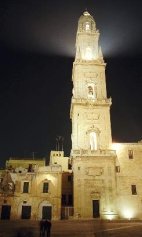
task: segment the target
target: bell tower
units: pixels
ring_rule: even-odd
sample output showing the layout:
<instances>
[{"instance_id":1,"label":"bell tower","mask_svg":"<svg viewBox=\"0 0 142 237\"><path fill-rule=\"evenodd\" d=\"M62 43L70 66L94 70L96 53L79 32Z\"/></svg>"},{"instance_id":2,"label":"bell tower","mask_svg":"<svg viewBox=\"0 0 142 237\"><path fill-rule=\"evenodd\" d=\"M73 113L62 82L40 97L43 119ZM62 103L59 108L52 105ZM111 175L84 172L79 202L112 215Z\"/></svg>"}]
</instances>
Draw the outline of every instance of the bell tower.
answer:
<instances>
[{"instance_id":1,"label":"bell tower","mask_svg":"<svg viewBox=\"0 0 142 237\"><path fill-rule=\"evenodd\" d=\"M104 62L102 53L101 48L98 43L99 43L99 32L96 28L96 24L94 18L90 15L88 11L85 11L81 17L79 18L76 39L76 53L75 60L73 64L72 78L73 84L73 93L71 103L71 107L70 114L72 122L72 155L75 150L89 150L91 151L109 149L112 141L111 132L110 113L111 99L107 98L106 83L105 72L105 68L106 64Z\"/></svg>"},{"instance_id":2,"label":"bell tower","mask_svg":"<svg viewBox=\"0 0 142 237\"><path fill-rule=\"evenodd\" d=\"M96 24L94 19L86 10L79 19L76 40L76 53L73 65L72 77L73 85L73 91L70 114L72 122L72 148L71 152L72 162L73 177L74 182L73 189L74 216L82 218L98 218L103 217L104 219L107 213L113 213L116 217L117 215L115 204L116 196L116 175L115 171L116 161L116 153L111 148L112 142L111 131L110 112L111 100L107 96L105 72L106 63L105 64L99 43L99 32L96 28Z\"/></svg>"}]
</instances>

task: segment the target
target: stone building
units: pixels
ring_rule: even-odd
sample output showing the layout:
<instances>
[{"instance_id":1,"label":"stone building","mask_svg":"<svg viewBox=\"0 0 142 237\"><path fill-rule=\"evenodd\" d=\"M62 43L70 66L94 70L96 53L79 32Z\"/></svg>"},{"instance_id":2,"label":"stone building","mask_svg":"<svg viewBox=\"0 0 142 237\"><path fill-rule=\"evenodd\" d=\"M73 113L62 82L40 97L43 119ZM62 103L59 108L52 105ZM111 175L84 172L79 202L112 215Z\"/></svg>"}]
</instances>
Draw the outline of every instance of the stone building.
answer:
<instances>
[{"instance_id":1,"label":"stone building","mask_svg":"<svg viewBox=\"0 0 142 237\"><path fill-rule=\"evenodd\" d=\"M73 87L73 93L71 103L70 115L72 122L72 147L71 154L73 161L73 174L74 178L73 182L74 204L74 217L79 218L102 218L107 219L128 218L142 218L142 147L142 142L131 144L112 144L110 112L111 100L112 99L107 97L105 70L106 65L104 61L103 56L99 42L99 33L94 19L86 10L79 19L76 40L76 53L75 60L73 64L73 71L72 75Z\"/></svg>"},{"instance_id":2,"label":"stone building","mask_svg":"<svg viewBox=\"0 0 142 237\"><path fill-rule=\"evenodd\" d=\"M64 151L51 151L49 166L46 166L44 160L20 160L10 159L6 164L6 170L0 172L0 214L2 219L32 219L51 218L55 220L63 218L95 218L112 219L125 218L129 219L133 218L138 219L142 219L142 141L135 143L112 143L110 109L112 103L111 99L107 95L105 71L106 66L101 49L99 45L99 35L94 18L86 11L79 17L76 39L76 53L72 71L73 93L71 101L70 116L72 123L72 136L71 134L72 146L70 157L64 157Z\"/></svg>"},{"instance_id":3,"label":"stone building","mask_svg":"<svg viewBox=\"0 0 142 237\"><path fill-rule=\"evenodd\" d=\"M60 219L61 201L61 175L62 171L61 166L53 165L45 166L45 160L20 160L12 159L6 162L10 164L2 174L1 172L0 195L0 207L1 219L39 219L44 218Z\"/></svg>"},{"instance_id":4,"label":"stone building","mask_svg":"<svg viewBox=\"0 0 142 237\"><path fill-rule=\"evenodd\" d=\"M60 165L62 170L62 174L61 191L61 211L60 216L61 214L61 219L67 219L73 216L74 212L73 211L73 180L72 163L71 158L67 157L64 157L64 152L62 151L51 151L50 156L50 165Z\"/></svg>"},{"instance_id":5,"label":"stone building","mask_svg":"<svg viewBox=\"0 0 142 237\"><path fill-rule=\"evenodd\" d=\"M68 218L71 212L72 216L73 214L72 180L71 162L69 158L64 156L64 151L51 151L50 160L50 165L46 166L45 159L34 160L32 159L21 159L11 158L6 161L6 169L0 172L0 211L1 219L30 219L34 220L45 219L51 219L55 220L63 218Z\"/></svg>"}]
</instances>

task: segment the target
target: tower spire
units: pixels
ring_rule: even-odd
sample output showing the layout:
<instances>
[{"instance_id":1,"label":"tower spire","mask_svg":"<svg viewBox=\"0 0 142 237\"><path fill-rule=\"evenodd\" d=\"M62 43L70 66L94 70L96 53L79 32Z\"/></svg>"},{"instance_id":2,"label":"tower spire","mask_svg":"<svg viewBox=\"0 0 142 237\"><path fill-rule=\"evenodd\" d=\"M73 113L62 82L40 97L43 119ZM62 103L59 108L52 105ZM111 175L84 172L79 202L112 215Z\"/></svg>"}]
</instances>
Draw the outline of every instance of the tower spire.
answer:
<instances>
[{"instance_id":1,"label":"tower spire","mask_svg":"<svg viewBox=\"0 0 142 237\"><path fill-rule=\"evenodd\" d=\"M88 60L86 61L98 60L99 58L99 48L98 44L99 38L99 32L96 28L96 24L94 19L90 14L88 11L84 11L80 18L79 17L78 26L76 40L76 60Z\"/></svg>"}]
</instances>

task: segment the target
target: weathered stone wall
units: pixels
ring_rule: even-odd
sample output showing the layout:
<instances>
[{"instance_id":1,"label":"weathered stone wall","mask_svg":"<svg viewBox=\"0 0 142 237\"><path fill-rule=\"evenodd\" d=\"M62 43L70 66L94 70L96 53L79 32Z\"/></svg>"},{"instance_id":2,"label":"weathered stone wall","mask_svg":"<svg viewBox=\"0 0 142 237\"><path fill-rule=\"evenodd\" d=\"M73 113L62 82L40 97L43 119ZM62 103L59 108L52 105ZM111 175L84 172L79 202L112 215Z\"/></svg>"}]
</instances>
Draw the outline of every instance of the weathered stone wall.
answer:
<instances>
[{"instance_id":1,"label":"weathered stone wall","mask_svg":"<svg viewBox=\"0 0 142 237\"><path fill-rule=\"evenodd\" d=\"M116 209L115 205L116 201L116 188L115 167L116 157L105 157L102 156L98 157L78 157L74 158L73 162L74 180L74 206L75 216L79 216L82 218L93 218L93 211L92 200L99 200L100 208L100 216L105 218L104 216L111 212L115 215L116 213Z\"/></svg>"}]
</instances>

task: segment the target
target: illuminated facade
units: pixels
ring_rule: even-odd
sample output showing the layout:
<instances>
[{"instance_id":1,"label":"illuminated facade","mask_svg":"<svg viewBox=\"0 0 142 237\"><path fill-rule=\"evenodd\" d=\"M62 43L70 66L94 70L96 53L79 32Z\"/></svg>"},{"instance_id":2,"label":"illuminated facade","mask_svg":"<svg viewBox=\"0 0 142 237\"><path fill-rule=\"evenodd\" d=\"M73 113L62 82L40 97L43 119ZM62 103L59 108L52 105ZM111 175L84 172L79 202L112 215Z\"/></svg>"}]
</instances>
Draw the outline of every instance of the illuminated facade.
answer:
<instances>
[{"instance_id":1,"label":"illuminated facade","mask_svg":"<svg viewBox=\"0 0 142 237\"><path fill-rule=\"evenodd\" d=\"M116 171L117 191L117 196L116 205L119 217L122 218L130 219L134 218L138 219L142 219L142 165L142 141L141 141L137 143L113 143L112 145L112 149L115 149L117 155L116 168L115 166Z\"/></svg>"},{"instance_id":2,"label":"illuminated facade","mask_svg":"<svg viewBox=\"0 0 142 237\"><path fill-rule=\"evenodd\" d=\"M32 220L49 219L57 220L62 218L66 218L71 215L73 215L73 210L72 181L73 183L72 175L71 162L70 158L64 156L64 151L51 151L50 156L50 163L47 167L44 159L21 159L11 158L6 161L6 169L0 171L0 219L30 219Z\"/></svg>"},{"instance_id":3,"label":"illuminated facade","mask_svg":"<svg viewBox=\"0 0 142 237\"><path fill-rule=\"evenodd\" d=\"M102 218L106 219L129 218L142 218L142 206L141 202L142 198L142 175L141 171L142 165L142 143L128 144L120 144L115 147L115 144L112 144L111 130L110 113L111 99L107 97L105 73L105 65L101 49L99 46L99 32L96 28L96 25L93 17L86 11L79 19L76 40L76 53L75 60L73 64L73 71L72 75L73 87L73 91L70 114L72 122L72 147L71 154L73 159L74 191L74 214L75 218ZM121 146L121 152L117 147Z\"/></svg>"},{"instance_id":4,"label":"illuminated facade","mask_svg":"<svg viewBox=\"0 0 142 237\"><path fill-rule=\"evenodd\" d=\"M45 219L60 219L61 203L61 191L62 173L62 169L60 165L56 165L52 164L49 166L45 166L45 160L34 160L26 159L21 160L15 159L11 159L6 162L6 170L1 171L0 194L0 211L1 219L30 219L34 220Z\"/></svg>"}]
</instances>

